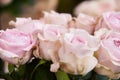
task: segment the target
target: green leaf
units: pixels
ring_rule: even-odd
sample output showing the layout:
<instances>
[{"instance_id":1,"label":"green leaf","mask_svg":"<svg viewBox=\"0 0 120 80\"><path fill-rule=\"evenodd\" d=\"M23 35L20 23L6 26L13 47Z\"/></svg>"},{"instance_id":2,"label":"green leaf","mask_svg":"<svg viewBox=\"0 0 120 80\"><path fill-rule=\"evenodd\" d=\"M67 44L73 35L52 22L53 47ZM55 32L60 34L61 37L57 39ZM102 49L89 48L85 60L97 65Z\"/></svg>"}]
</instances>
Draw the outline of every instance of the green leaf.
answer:
<instances>
[{"instance_id":1,"label":"green leaf","mask_svg":"<svg viewBox=\"0 0 120 80\"><path fill-rule=\"evenodd\" d=\"M14 71L15 67L13 64L8 64L8 66L9 74L10 74Z\"/></svg>"},{"instance_id":2,"label":"green leaf","mask_svg":"<svg viewBox=\"0 0 120 80\"><path fill-rule=\"evenodd\" d=\"M25 74L26 68L26 65L20 65L18 69L18 73L22 78Z\"/></svg>"},{"instance_id":3,"label":"green leaf","mask_svg":"<svg viewBox=\"0 0 120 80\"><path fill-rule=\"evenodd\" d=\"M9 75L11 76L13 80L21 80L22 77L15 71L14 71Z\"/></svg>"},{"instance_id":4,"label":"green leaf","mask_svg":"<svg viewBox=\"0 0 120 80\"><path fill-rule=\"evenodd\" d=\"M55 73L56 75L57 80L70 80L68 74L62 71L59 71Z\"/></svg>"},{"instance_id":5,"label":"green leaf","mask_svg":"<svg viewBox=\"0 0 120 80\"><path fill-rule=\"evenodd\" d=\"M6 80L13 80L11 76L9 74L1 73L0 71L0 78L2 78Z\"/></svg>"},{"instance_id":6,"label":"green leaf","mask_svg":"<svg viewBox=\"0 0 120 80\"><path fill-rule=\"evenodd\" d=\"M55 74L56 73L50 72L50 67L51 63L47 61L45 64L39 66L35 71L31 80L57 80Z\"/></svg>"},{"instance_id":7,"label":"green leaf","mask_svg":"<svg viewBox=\"0 0 120 80\"><path fill-rule=\"evenodd\" d=\"M36 65L31 74L30 79L32 79L34 73L39 66L47 62L44 60L40 60L40 62Z\"/></svg>"},{"instance_id":8,"label":"green leaf","mask_svg":"<svg viewBox=\"0 0 120 80\"><path fill-rule=\"evenodd\" d=\"M47 68L44 66L40 66L36 71L33 79L31 80L56 80L55 74L49 71L49 68Z\"/></svg>"}]
</instances>

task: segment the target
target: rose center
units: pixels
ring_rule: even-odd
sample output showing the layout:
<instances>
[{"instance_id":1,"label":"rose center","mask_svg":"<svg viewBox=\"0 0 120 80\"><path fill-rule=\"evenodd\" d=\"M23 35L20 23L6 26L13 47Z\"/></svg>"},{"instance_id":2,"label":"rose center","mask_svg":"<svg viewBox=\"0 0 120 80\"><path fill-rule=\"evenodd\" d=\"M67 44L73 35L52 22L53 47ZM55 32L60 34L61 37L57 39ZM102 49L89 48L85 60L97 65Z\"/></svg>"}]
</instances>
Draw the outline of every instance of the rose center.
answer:
<instances>
[{"instance_id":1,"label":"rose center","mask_svg":"<svg viewBox=\"0 0 120 80\"><path fill-rule=\"evenodd\" d=\"M71 43L80 44L85 44L84 40L80 38L73 38L71 41Z\"/></svg>"},{"instance_id":2,"label":"rose center","mask_svg":"<svg viewBox=\"0 0 120 80\"><path fill-rule=\"evenodd\" d=\"M114 40L114 42L115 46L119 47L120 45L120 40Z\"/></svg>"},{"instance_id":3,"label":"rose center","mask_svg":"<svg viewBox=\"0 0 120 80\"><path fill-rule=\"evenodd\" d=\"M49 29L51 30L47 30L52 34L55 35L59 35L58 34L57 30Z\"/></svg>"}]
</instances>

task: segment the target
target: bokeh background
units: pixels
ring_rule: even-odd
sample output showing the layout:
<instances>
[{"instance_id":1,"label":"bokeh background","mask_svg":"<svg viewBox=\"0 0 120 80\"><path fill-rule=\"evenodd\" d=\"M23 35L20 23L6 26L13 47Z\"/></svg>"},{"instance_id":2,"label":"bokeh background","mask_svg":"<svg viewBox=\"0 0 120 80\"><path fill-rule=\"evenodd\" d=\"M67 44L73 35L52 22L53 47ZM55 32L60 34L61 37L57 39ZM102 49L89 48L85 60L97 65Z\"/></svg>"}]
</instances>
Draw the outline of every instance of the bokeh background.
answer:
<instances>
[{"instance_id":1,"label":"bokeh background","mask_svg":"<svg viewBox=\"0 0 120 80\"><path fill-rule=\"evenodd\" d=\"M33 19L37 19L43 16L42 11L46 11L55 10L58 12L63 13L69 13L73 14L73 10L77 4L78 4L84 0L0 0L0 29L12 28L8 24L10 20L15 20L16 17L32 17Z\"/></svg>"}]
</instances>

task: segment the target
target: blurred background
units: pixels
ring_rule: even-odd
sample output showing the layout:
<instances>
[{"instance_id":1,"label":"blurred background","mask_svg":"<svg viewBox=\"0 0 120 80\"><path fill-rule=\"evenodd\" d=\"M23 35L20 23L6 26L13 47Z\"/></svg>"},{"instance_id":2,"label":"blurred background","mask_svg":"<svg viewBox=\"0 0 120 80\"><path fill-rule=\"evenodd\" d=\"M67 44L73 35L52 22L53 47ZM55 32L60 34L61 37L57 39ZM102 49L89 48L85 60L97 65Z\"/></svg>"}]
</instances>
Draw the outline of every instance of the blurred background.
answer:
<instances>
[{"instance_id":1,"label":"blurred background","mask_svg":"<svg viewBox=\"0 0 120 80\"><path fill-rule=\"evenodd\" d=\"M69 13L73 15L71 16L78 16L81 12L88 15L93 16L96 20L100 15L101 17L102 13L109 11L120 11L120 0L0 0L0 29L12 28L12 27L8 25L9 21L11 20L15 20L16 17L32 17L34 19L38 19L42 17L43 15L42 11L48 11L48 12L52 10L54 10L60 13Z\"/></svg>"},{"instance_id":2,"label":"blurred background","mask_svg":"<svg viewBox=\"0 0 120 80\"><path fill-rule=\"evenodd\" d=\"M43 16L42 11L47 11L54 10L61 13L69 13L73 14L73 10L77 4L78 4L84 0L0 0L0 29L12 28L8 24L10 20L15 20L16 17L32 17L34 19L38 19Z\"/></svg>"}]
</instances>

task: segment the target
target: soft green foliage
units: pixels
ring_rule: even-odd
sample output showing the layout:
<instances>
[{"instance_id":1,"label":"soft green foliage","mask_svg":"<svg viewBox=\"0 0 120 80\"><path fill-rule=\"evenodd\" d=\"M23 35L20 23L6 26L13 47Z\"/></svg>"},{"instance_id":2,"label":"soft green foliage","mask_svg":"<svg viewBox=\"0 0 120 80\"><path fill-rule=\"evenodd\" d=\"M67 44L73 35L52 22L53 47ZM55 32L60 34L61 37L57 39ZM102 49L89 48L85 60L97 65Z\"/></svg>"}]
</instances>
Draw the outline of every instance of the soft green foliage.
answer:
<instances>
[{"instance_id":1,"label":"soft green foliage","mask_svg":"<svg viewBox=\"0 0 120 80\"><path fill-rule=\"evenodd\" d=\"M59 71L55 73L56 75L57 80L70 80L67 73L66 73L62 71Z\"/></svg>"},{"instance_id":2,"label":"soft green foliage","mask_svg":"<svg viewBox=\"0 0 120 80\"><path fill-rule=\"evenodd\" d=\"M8 66L9 74L11 74L13 72L15 68L13 64L9 64Z\"/></svg>"}]
</instances>

